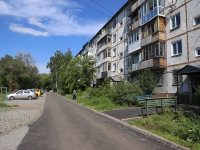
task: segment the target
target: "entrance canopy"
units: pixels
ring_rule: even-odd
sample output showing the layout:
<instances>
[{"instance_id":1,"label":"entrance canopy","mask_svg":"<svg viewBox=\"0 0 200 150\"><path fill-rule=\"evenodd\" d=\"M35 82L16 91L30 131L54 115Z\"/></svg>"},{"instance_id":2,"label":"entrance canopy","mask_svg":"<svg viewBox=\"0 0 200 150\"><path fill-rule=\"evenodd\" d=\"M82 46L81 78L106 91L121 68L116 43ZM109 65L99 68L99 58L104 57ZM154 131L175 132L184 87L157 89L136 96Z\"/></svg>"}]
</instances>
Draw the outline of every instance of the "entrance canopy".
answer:
<instances>
[{"instance_id":1,"label":"entrance canopy","mask_svg":"<svg viewBox=\"0 0 200 150\"><path fill-rule=\"evenodd\" d=\"M186 66L179 70L176 74L179 75L188 75L196 73L200 73L200 66L186 65Z\"/></svg>"}]
</instances>

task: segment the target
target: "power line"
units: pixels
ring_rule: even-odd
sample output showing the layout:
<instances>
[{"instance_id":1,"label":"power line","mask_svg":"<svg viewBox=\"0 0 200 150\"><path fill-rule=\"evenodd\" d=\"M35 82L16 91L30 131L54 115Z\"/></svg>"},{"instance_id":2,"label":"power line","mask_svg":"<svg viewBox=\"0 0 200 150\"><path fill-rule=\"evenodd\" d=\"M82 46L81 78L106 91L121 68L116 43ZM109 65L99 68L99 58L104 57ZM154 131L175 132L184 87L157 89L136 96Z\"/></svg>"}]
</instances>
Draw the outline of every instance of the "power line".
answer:
<instances>
[{"instance_id":1,"label":"power line","mask_svg":"<svg viewBox=\"0 0 200 150\"><path fill-rule=\"evenodd\" d=\"M106 10L111 13L114 14L114 13L109 10L96 2L92 0L91 0L92 2Z\"/></svg>"},{"instance_id":2,"label":"power line","mask_svg":"<svg viewBox=\"0 0 200 150\"><path fill-rule=\"evenodd\" d=\"M95 9L91 7L87 6L89 8L102 14L110 18L112 18L110 16ZM84 4L76 0L73 0L82 5L84 5Z\"/></svg>"}]
</instances>

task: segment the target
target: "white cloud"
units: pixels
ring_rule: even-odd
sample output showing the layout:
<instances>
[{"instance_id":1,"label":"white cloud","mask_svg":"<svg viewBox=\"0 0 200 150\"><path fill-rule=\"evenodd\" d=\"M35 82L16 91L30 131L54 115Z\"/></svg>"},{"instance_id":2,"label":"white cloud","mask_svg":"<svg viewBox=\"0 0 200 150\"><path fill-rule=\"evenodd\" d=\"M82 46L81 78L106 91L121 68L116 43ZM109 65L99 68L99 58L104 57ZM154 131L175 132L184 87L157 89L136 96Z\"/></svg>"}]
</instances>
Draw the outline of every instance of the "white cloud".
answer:
<instances>
[{"instance_id":1,"label":"white cloud","mask_svg":"<svg viewBox=\"0 0 200 150\"><path fill-rule=\"evenodd\" d=\"M28 25L27 27L24 27L14 24L9 25L11 30L21 33L31 34L39 36L45 36L45 34L49 33L49 35L92 35L98 31L102 27L106 21L93 20L89 19L78 18L75 12L80 12L82 8L79 4L74 1L66 0L11 0L0 1L0 15L8 15L15 16L17 21L20 22L18 18L22 18L22 21L27 21ZM39 28L42 28L42 31L38 31ZM37 27L37 30L34 30L35 27ZM44 30L47 32L42 32Z\"/></svg>"},{"instance_id":2,"label":"white cloud","mask_svg":"<svg viewBox=\"0 0 200 150\"><path fill-rule=\"evenodd\" d=\"M24 27L18 24L11 24L9 27L9 28L11 31L25 34L30 34L36 36L49 36L49 34L50 33L46 32L37 31L31 28Z\"/></svg>"}]
</instances>

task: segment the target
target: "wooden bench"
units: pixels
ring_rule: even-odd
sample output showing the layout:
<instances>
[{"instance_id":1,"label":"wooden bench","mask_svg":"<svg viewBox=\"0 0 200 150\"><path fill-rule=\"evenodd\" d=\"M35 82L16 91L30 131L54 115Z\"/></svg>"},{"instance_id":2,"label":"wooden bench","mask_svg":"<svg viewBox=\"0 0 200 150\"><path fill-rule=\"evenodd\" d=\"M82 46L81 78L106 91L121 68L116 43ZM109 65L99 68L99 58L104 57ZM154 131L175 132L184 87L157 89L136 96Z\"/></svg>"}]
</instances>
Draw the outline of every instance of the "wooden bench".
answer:
<instances>
[{"instance_id":1,"label":"wooden bench","mask_svg":"<svg viewBox=\"0 0 200 150\"><path fill-rule=\"evenodd\" d=\"M143 107L141 107L142 115L143 116L144 114L143 110L146 109L146 113L148 116L148 108L156 108L156 112L158 113L158 108L161 108L163 113L163 107L173 107L175 108L175 112L176 112L177 104L177 98L159 98L155 99L151 98L146 98L145 101L145 106Z\"/></svg>"},{"instance_id":2,"label":"wooden bench","mask_svg":"<svg viewBox=\"0 0 200 150\"><path fill-rule=\"evenodd\" d=\"M156 108L160 106L161 106L161 99L156 99L146 98L145 101L145 105L146 106L142 107L141 106L142 116L144 115L143 110L146 109L146 113L148 116L148 108ZM157 112L157 109L156 110Z\"/></svg>"},{"instance_id":3,"label":"wooden bench","mask_svg":"<svg viewBox=\"0 0 200 150\"><path fill-rule=\"evenodd\" d=\"M162 98L161 101L161 106L157 106L156 109L159 108L161 108L162 109L162 113L163 111L163 107L174 107L175 108L175 112L176 112L177 104L177 98ZM156 111L158 112L157 109Z\"/></svg>"},{"instance_id":4,"label":"wooden bench","mask_svg":"<svg viewBox=\"0 0 200 150\"><path fill-rule=\"evenodd\" d=\"M145 101L146 98L153 98L155 96L151 94L146 94L148 95L136 96L136 100L137 102L140 101Z\"/></svg>"}]
</instances>

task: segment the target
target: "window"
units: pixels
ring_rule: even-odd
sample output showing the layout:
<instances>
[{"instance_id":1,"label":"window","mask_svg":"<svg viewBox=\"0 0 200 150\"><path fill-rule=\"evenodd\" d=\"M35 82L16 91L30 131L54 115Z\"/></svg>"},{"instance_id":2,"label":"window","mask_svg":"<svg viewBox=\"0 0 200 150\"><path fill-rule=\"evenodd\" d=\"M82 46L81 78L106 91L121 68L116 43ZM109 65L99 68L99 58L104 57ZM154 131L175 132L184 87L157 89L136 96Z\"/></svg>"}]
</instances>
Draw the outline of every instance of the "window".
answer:
<instances>
[{"instance_id":1,"label":"window","mask_svg":"<svg viewBox=\"0 0 200 150\"><path fill-rule=\"evenodd\" d=\"M127 67L131 66L132 62L132 59L131 58L127 58L126 60L127 62L126 66L127 64Z\"/></svg>"},{"instance_id":2,"label":"window","mask_svg":"<svg viewBox=\"0 0 200 150\"><path fill-rule=\"evenodd\" d=\"M182 75L178 75L177 77L176 72L179 70L173 70L172 73L173 71L172 77L173 75L173 83L171 84L176 85L177 85L177 79L178 81L178 85L182 83L183 82L183 78Z\"/></svg>"},{"instance_id":3,"label":"window","mask_svg":"<svg viewBox=\"0 0 200 150\"><path fill-rule=\"evenodd\" d=\"M108 49L108 57L111 57L111 49Z\"/></svg>"},{"instance_id":4,"label":"window","mask_svg":"<svg viewBox=\"0 0 200 150\"><path fill-rule=\"evenodd\" d=\"M179 41L175 41L177 42L172 43L172 48L173 52L172 50L173 56L182 54L182 42L180 39Z\"/></svg>"},{"instance_id":5,"label":"window","mask_svg":"<svg viewBox=\"0 0 200 150\"><path fill-rule=\"evenodd\" d=\"M108 63L108 71L112 70L111 69L111 63Z\"/></svg>"},{"instance_id":6,"label":"window","mask_svg":"<svg viewBox=\"0 0 200 150\"><path fill-rule=\"evenodd\" d=\"M116 48L114 48L113 51L113 57L116 57Z\"/></svg>"},{"instance_id":7,"label":"window","mask_svg":"<svg viewBox=\"0 0 200 150\"><path fill-rule=\"evenodd\" d=\"M113 66L113 72L117 71L116 70L116 63L114 63Z\"/></svg>"},{"instance_id":8,"label":"window","mask_svg":"<svg viewBox=\"0 0 200 150\"><path fill-rule=\"evenodd\" d=\"M196 57L200 56L200 47L199 47L197 48L196 49Z\"/></svg>"},{"instance_id":9,"label":"window","mask_svg":"<svg viewBox=\"0 0 200 150\"><path fill-rule=\"evenodd\" d=\"M200 23L200 15L194 18L194 25L199 25Z\"/></svg>"},{"instance_id":10,"label":"window","mask_svg":"<svg viewBox=\"0 0 200 150\"><path fill-rule=\"evenodd\" d=\"M105 63L103 64L102 65L103 72L107 71L107 63Z\"/></svg>"},{"instance_id":11,"label":"window","mask_svg":"<svg viewBox=\"0 0 200 150\"><path fill-rule=\"evenodd\" d=\"M119 24L119 26L122 26L123 25L123 21L122 20Z\"/></svg>"},{"instance_id":12,"label":"window","mask_svg":"<svg viewBox=\"0 0 200 150\"><path fill-rule=\"evenodd\" d=\"M107 50L103 50L102 53L103 59L107 57Z\"/></svg>"},{"instance_id":13,"label":"window","mask_svg":"<svg viewBox=\"0 0 200 150\"><path fill-rule=\"evenodd\" d=\"M172 29L173 29L180 26L180 13L179 13L175 15L171 18L171 22L172 24L171 25Z\"/></svg>"},{"instance_id":14,"label":"window","mask_svg":"<svg viewBox=\"0 0 200 150\"><path fill-rule=\"evenodd\" d=\"M119 36L119 41L122 41L123 40L123 36L121 36L120 38Z\"/></svg>"},{"instance_id":15,"label":"window","mask_svg":"<svg viewBox=\"0 0 200 150\"><path fill-rule=\"evenodd\" d=\"M119 57L123 57L123 52L120 52L119 55Z\"/></svg>"},{"instance_id":16,"label":"window","mask_svg":"<svg viewBox=\"0 0 200 150\"><path fill-rule=\"evenodd\" d=\"M29 91L25 90L24 93L31 93Z\"/></svg>"},{"instance_id":17,"label":"window","mask_svg":"<svg viewBox=\"0 0 200 150\"><path fill-rule=\"evenodd\" d=\"M116 26L116 20L114 20L113 23L113 30Z\"/></svg>"},{"instance_id":18,"label":"window","mask_svg":"<svg viewBox=\"0 0 200 150\"><path fill-rule=\"evenodd\" d=\"M123 68L120 68L119 73L123 73Z\"/></svg>"},{"instance_id":19,"label":"window","mask_svg":"<svg viewBox=\"0 0 200 150\"><path fill-rule=\"evenodd\" d=\"M116 42L116 34L114 34L113 37L113 43Z\"/></svg>"},{"instance_id":20,"label":"window","mask_svg":"<svg viewBox=\"0 0 200 150\"><path fill-rule=\"evenodd\" d=\"M161 73L156 73L155 76L156 77L157 85L163 85L164 81L163 83L163 74Z\"/></svg>"}]
</instances>

